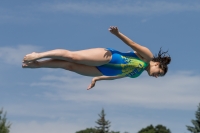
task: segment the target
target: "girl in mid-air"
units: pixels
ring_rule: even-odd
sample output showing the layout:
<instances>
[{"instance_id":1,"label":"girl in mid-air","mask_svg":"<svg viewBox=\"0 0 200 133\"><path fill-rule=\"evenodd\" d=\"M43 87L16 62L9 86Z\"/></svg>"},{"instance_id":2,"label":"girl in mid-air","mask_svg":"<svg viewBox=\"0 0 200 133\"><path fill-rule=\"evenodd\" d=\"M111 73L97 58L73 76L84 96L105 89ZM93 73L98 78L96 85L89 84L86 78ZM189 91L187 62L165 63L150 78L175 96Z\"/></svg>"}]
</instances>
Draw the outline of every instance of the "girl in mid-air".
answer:
<instances>
[{"instance_id":1,"label":"girl in mid-air","mask_svg":"<svg viewBox=\"0 0 200 133\"><path fill-rule=\"evenodd\" d=\"M88 90L95 86L96 81L103 80L112 80L120 78L128 77L135 78L139 76L145 69L149 76L158 77L163 76L167 73L168 67L167 65L171 62L171 58L166 52L162 52L161 49L155 57L149 49L134 42L120 32L117 27L111 26L109 29L110 32L115 35L119 38L126 44L134 50L131 52L123 53L118 51L111 48L96 48L77 51L71 51L63 49L57 49L45 52L39 53L34 53L28 54L24 57L22 67L25 68L62 68L66 70L72 71L85 76L90 76L94 77L90 85L88 86ZM50 59L39 61L38 60L44 58L50 58Z\"/></svg>"}]
</instances>

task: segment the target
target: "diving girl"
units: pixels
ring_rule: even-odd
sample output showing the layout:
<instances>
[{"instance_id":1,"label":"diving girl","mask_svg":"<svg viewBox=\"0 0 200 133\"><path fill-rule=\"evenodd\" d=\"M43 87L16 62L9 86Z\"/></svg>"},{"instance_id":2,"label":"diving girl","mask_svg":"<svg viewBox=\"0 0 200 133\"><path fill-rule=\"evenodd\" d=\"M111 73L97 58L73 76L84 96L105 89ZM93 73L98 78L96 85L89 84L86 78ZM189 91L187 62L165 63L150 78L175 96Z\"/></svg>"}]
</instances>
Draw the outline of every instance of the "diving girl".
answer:
<instances>
[{"instance_id":1,"label":"diving girl","mask_svg":"<svg viewBox=\"0 0 200 133\"><path fill-rule=\"evenodd\" d=\"M116 36L133 49L131 52L123 53L111 48L95 48L77 51L71 51L63 49L57 49L45 52L39 53L34 52L30 54L28 54L24 57L22 67L25 68L61 68L67 70L72 71L85 76L90 76L94 77L91 82L87 89L90 89L95 86L96 81L103 80L112 80L127 77L135 78L139 76L143 71L147 72L149 76L156 77L164 76L168 70L168 65L171 61L171 57L166 52L162 52L161 49L157 55L153 56L152 52L146 47L140 45L130 39L119 31L117 27L111 26L109 29L110 32ZM38 60L44 58L51 58L49 59L40 61Z\"/></svg>"}]
</instances>

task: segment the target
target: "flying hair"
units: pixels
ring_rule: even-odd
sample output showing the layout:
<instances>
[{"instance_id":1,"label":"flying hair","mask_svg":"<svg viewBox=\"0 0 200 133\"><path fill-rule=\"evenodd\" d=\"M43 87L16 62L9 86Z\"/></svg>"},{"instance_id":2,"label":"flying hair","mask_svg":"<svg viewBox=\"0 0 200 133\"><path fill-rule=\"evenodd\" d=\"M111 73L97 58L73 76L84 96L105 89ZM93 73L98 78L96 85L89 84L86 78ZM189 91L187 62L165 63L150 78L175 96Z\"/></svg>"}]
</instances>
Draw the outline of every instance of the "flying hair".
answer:
<instances>
[{"instance_id":1,"label":"flying hair","mask_svg":"<svg viewBox=\"0 0 200 133\"><path fill-rule=\"evenodd\" d=\"M159 51L157 55L156 53L154 57L152 60L152 61L157 62L161 63L160 64L160 68L164 70L164 76L166 74L168 70L168 66L166 65L170 64L171 60L171 58L169 54L168 55L168 51L163 52L162 49L161 47Z\"/></svg>"}]
</instances>

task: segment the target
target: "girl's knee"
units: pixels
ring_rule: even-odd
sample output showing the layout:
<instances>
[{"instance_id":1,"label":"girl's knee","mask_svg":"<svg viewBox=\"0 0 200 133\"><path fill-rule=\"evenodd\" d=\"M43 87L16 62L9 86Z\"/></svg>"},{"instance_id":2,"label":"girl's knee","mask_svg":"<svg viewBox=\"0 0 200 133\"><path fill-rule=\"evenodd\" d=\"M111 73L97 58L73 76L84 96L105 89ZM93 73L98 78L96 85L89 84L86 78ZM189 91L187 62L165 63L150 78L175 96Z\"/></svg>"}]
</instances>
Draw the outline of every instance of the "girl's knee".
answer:
<instances>
[{"instance_id":1,"label":"girl's knee","mask_svg":"<svg viewBox=\"0 0 200 133\"><path fill-rule=\"evenodd\" d=\"M70 51L68 55L71 62L77 63L78 62L81 60L81 57L77 54L73 52Z\"/></svg>"},{"instance_id":2,"label":"girl's knee","mask_svg":"<svg viewBox=\"0 0 200 133\"><path fill-rule=\"evenodd\" d=\"M74 71L75 69L76 64L75 66L75 64L70 62L66 62L63 68L70 71Z\"/></svg>"},{"instance_id":3,"label":"girl's knee","mask_svg":"<svg viewBox=\"0 0 200 133\"><path fill-rule=\"evenodd\" d=\"M61 57L66 58L66 60L71 62L75 62L79 60L79 57L75 52L63 49L56 49L56 52L60 54Z\"/></svg>"}]
</instances>

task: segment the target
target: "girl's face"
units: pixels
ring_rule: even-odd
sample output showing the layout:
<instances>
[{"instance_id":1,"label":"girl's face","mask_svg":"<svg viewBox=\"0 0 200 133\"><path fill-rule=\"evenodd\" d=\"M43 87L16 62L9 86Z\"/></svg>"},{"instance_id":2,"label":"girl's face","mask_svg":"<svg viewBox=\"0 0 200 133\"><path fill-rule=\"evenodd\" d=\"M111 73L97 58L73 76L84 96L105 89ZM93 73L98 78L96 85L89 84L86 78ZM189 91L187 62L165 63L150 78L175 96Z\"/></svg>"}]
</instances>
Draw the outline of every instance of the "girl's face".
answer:
<instances>
[{"instance_id":1,"label":"girl's face","mask_svg":"<svg viewBox=\"0 0 200 133\"><path fill-rule=\"evenodd\" d=\"M149 68L148 72L149 76L152 76L156 78L160 76L163 76L164 75L164 71L160 68L160 63L158 62L151 62Z\"/></svg>"}]
</instances>

